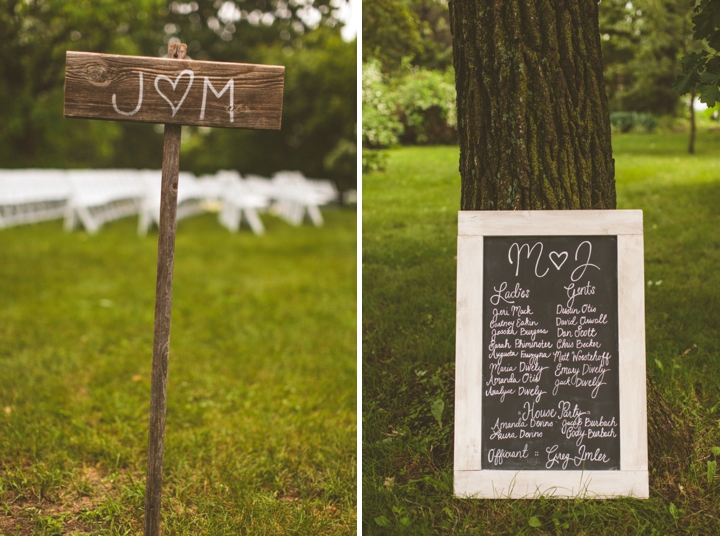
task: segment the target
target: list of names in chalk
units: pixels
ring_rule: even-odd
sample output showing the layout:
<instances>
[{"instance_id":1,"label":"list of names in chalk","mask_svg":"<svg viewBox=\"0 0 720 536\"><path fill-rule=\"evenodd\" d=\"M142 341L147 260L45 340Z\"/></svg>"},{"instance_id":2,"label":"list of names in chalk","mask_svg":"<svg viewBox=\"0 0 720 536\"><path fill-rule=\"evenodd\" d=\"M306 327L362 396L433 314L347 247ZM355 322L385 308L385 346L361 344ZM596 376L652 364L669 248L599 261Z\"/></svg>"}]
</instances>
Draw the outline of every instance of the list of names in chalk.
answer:
<instances>
[{"instance_id":1,"label":"list of names in chalk","mask_svg":"<svg viewBox=\"0 0 720 536\"><path fill-rule=\"evenodd\" d=\"M618 365L617 238L613 236L540 236L536 237L484 237L482 387L482 468L498 470L620 470Z\"/></svg>"}]
</instances>

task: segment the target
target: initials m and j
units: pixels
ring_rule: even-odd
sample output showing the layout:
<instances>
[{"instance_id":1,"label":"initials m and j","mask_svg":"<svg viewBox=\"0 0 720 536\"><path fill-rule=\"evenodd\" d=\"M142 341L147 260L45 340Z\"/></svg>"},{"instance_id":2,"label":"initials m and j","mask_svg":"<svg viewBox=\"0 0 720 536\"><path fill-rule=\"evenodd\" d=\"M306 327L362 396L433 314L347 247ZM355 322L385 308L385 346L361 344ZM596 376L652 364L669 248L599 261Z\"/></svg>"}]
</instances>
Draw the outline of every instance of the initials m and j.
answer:
<instances>
[{"instance_id":1,"label":"initials m and j","mask_svg":"<svg viewBox=\"0 0 720 536\"><path fill-rule=\"evenodd\" d=\"M186 99L195 80L195 75L193 71L189 69L185 69L178 74L174 81L164 75L155 76L154 87L157 92L169 105L172 111L172 117L174 117ZM203 79L203 94L199 119L204 121L208 90L208 87L218 100L227 92L229 92L229 105L227 109L229 116L229 121L234 123L234 80L231 78L219 92L215 88L209 78L206 75ZM168 82L172 88L174 93L182 77L189 77L188 85L184 93L180 99L174 101L167 97L160 89L159 84L162 80ZM142 107L144 88L144 79L143 72L139 72L139 94L136 107L131 111L123 111L118 107L116 94L112 94L112 101L113 109L119 114L125 116L132 116L138 113Z\"/></svg>"}]
</instances>

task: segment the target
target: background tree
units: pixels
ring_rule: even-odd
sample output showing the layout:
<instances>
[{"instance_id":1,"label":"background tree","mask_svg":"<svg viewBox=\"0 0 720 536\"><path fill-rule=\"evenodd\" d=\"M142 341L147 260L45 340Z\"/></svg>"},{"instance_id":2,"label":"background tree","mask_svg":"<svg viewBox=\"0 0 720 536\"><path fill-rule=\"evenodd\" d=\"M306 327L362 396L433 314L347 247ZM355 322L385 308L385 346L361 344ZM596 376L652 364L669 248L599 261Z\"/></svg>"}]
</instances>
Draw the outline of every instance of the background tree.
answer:
<instances>
[{"instance_id":1,"label":"background tree","mask_svg":"<svg viewBox=\"0 0 720 536\"><path fill-rule=\"evenodd\" d=\"M443 71L452 66L452 36L450 30L448 0L413 0L412 8L420 22L420 33L422 37L423 48L420 54L415 58L414 63L427 69Z\"/></svg>"},{"instance_id":2,"label":"background tree","mask_svg":"<svg viewBox=\"0 0 720 536\"><path fill-rule=\"evenodd\" d=\"M363 4L363 84L362 98L363 114L362 138L364 149L374 149L399 144L447 144L456 142L454 73L452 69L452 47L447 0L366 0ZM366 150L363 154L364 169L380 169L381 154Z\"/></svg>"},{"instance_id":3,"label":"background tree","mask_svg":"<svg viewBox=\"0 0 720 536\"><path fill-rule=\"evenodd\" d=\"M681 57L699 49L699 41L693 37L691 20L692 8L687 0L636 0L629 2L618 0L605 0L599 6L606 88L609 99L611 112L630 111L675 116L679 111L680 98L673 88ZM687 107L690 124L688 151L693 154L696 129L693 94Z\"/></svg>"},{"instance_id":4,"label":"background tree","mask_svg":"<svg viewBox=\"0 0 720 536\"><path fill-rule=\"evenodd\" d=\"M678 96L672 89L680 59L694 44L691 29L691 8L687 0L635 0L631 2L620 0L603 0L599 5L599 30L601 35L605 82L611 111L625 111L648 112L658 115L672 115L676 113L679 102Z\"/></svg>"},{"instance_id":5,"label":"background tree","mask_svg":"<svg viewBox=\"0 0 720 536\"><path fill-rule=\"evenodd\" d=\"M113 145L121 133L121 126L109 122L79 121L74 125L62 121L63 85L66 49L90 50L123 54L138 54L141 50L128 35L145 33L152 27L147 13L156 13L163 5L159 0L141 0L134 3L87 0L81 3L58 0L30 1L0 0L0 33L3 45L0 55L0 96L4 104L0 109L0 161L4 167L28 166L43 167L58 161L71 165L81 165L84 161L93 166L109 159Z\"/></svg>"},{"instance_id":6,"label":"background tree","mask_svg":"<svg viewBox=\"0 0 720 536\"><path fill-rule=\"evenodd\" d=\"M448 5L447 0L364 0L363 5L362 21L363 31L362 61L378 60L386 72L391 72L400 68L404 60L413 66L436 70L444 70L452 65L452 39L450 33Z\"/></svg>"},{"instance_id":7,"label":"background tree","mask_svg":"<svg viewBox=\"0 0 720 536\"><path fill-rule=\"evenodd\" d=\"M362 13L362 24L363 32L362 53L363 63L375 58L388 70L396 69L405 57L413 57L420 53L423 47L420 29L420 22L411 8L410 0L367 0L363 2Z\"/></svg>"}]
</instances>

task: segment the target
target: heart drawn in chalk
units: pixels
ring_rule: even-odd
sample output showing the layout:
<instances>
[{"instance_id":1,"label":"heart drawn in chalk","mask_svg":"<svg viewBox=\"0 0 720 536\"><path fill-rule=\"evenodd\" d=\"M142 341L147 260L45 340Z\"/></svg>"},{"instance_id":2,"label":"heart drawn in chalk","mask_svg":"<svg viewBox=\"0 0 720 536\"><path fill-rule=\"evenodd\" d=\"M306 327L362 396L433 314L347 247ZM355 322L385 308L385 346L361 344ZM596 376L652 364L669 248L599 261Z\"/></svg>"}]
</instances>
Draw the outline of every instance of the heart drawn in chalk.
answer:
<instances>
[{"instance_id":1,"label":"heart drawn in chalk","mask_svg":"<svg viewBox=\"0 0 720 536\"><path fill-rule=\"evenodd\" d=\"M556 268L558 271L568 258L568 253L564 251L560 253L553 251L549 252L549 258ZM555 261L557 257L558 261Z\"/></svg>"},{"instance_id":2,"label":"heart drawn in chalk","mask_svg":"<svg viewBox=\"0 0 720 536\"><path fill-rule=\"evenodd\" d=\"M159 75L155 78L154 85L157 92L170 106L172 110L172 117L174 117L186 98L192 86L194 79L194 71L186 69L179 73L174 82L168 77L164 75ZM158 85L160 80L166 80L172 87L174 93L180 80L185 75L189 76L189 82L184 94L181 99L177 102L177 106L173 105L173 103L160 89Z\"/></svg>"}]
</instances>

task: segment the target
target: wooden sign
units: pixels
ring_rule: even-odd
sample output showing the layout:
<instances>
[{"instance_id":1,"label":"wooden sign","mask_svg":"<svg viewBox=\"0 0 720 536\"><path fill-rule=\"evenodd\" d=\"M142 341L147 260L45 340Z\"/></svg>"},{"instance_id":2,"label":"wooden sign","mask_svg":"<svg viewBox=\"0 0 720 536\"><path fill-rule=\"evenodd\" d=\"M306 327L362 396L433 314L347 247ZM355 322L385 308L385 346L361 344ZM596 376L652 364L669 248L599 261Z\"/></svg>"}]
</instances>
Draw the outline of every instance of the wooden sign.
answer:
<instances>
[{"instance_id":1,"label":"wooden sign","mask_svg":"<svg viewBox=\"0 0 720 536\"><path fill-rule=\"evenodd\" d=\"M75 52L66 52L65 117L165 123L162 162L160 219L158 233L158 255L149 421L147 477L145 499L144 536L160 535L161 502L170 336L171 311L181 130L181 125L191 125L262 129L280 129L282 105L284 67L210 62L186 61L187 46L181 42L168 45L168 57L164 59Z\"/></svg>"},{"instance_id":2,"label":"wooden sign","mask_svg":"<svg viewBox=\"0 0 720 536\"><path fill-rule=\"evenodd\" d=\"M642 211L553 211L459 212L455 444L455 494L462 497L493 498L573 497L608 498L618 496L648 497Z\"/></svg>"},{"instance_id":3,"label":"wooden sign","mask_svg":"<svg viewBox=\"0 0 720 536\"><path fill-rule=\"evenodd\" d=\"M66 52L65 117L131 121L233 128L268 129L279 129L281 125L284 73L284 66L275 66L115 55L81 52Z\"/></svg>"}]
</instances>

